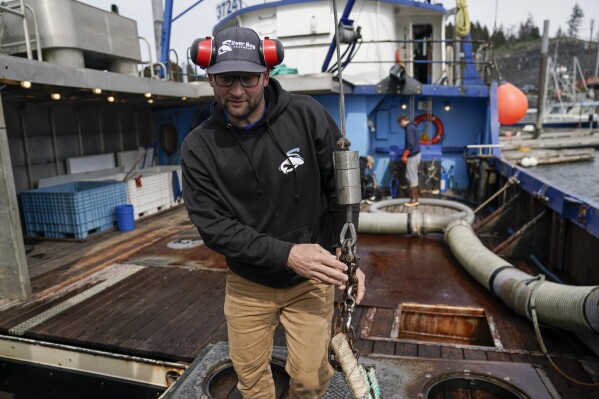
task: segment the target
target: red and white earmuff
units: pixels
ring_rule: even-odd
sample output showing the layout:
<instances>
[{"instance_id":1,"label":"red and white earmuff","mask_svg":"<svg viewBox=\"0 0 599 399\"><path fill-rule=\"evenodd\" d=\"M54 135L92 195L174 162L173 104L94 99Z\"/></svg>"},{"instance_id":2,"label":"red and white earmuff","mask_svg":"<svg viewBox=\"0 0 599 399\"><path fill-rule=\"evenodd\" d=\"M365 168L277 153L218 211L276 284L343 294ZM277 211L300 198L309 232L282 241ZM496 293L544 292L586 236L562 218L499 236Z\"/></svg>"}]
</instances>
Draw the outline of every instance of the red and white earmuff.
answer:
<instances>
[{"instance_id":1,"label":"red and white earmuff","mask_svg":"<svg viewBox=\"0 0 599 399\"><path fill-rule=\"evenodd\" d=\"M191 46L190 53L191 60L197 65L204 69L205 69L214 64L216 59L217 51L216 47L211 37L207 36L205 39L199 38L194 40Z\"/></svg>"},{"instance_id":2,"label":"red and white earmuff","mask_svg":"<svg viewBox=\"0 0 599 399\"><path fill-rule=\"evenodd\" d=\"M260 49L259 54L261 63L265 66L269 68L273 68L278 65L283 61L284 55L284 49L282 43L278 40L267 37L260 41Z\"/></svg>"},{"instance_id":3,"label":"red and white earmuff","mask_svg":"<svg viewBox=\"0 0 599 399\"><path fill-rule=\"evenodd\" d=\"M211 66L216 62L217 54L217 49L214 40L208 35L205 39L200 38L195 39L191 46L190 55L192 61L198 66L205 69ZM284 48L282 44L279 40L266 37L260 41L259 55L261 64L269 68L273 68L284 60Z\"/></svg>"}]
</instances>

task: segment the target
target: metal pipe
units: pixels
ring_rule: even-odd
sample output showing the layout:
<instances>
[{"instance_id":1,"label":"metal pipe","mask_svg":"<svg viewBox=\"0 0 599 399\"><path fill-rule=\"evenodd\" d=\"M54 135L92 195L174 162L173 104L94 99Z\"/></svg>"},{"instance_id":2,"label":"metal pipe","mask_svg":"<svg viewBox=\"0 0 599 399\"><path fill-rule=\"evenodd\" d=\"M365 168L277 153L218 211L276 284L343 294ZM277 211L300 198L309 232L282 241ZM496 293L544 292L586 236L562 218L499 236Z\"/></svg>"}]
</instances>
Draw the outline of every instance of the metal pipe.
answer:
<instances>
[{"instance_id":1,"label":"metal pipe","mask_svg":"<svg viewBox=\"0 0 599 399\"><path fill-rule=\"evenodd\" d=\"M54 120L53 111L53 107L49 107L47 113L48 111L48 120L51 133L51 140L54 158L55 172L57 176L61 174L59 170L59 163L57 147L56 130Z\"/></svg>"},{"instance_id":2,"label":"metal pipe","mask_svg":"<svg viewBox=\"0 0 599 399\"><path fill-rule=\"evenodd\" d=\"M544 275L545 275L551 280L558 283L563 284L563 280L562 280L550 271L547 267L543 265L537 257L533 254L530 255L530 259L534 264L534 265L542 271Z\"/></svg>"},{"instance_id":3,"label":"metal pipe","mask_svg":"<svg viewBox=\"0 0 599 399\"><path fill-rule=\"evenodd\" d=\"M27 55L28 59L33 59L31 47L27 21L25 13L25 5L24 0L20 0L20 7L21 11L20 12L12 9L12 8L4 6L5 5L0 5L0 10L4 11L22 18L23 22L24 35L25 39L24 41L26 48Z\"/></svg>"},{"instance_id":4,"label":"metal pipe","mask_svg":"<svg viewBox=\"0 0 599 399\"><path fill-rule=\"evenodd\" d=\"M75 119L77 132L79 156L83 156L84 155L83 148L82 131L81 124L81 118L80 113L81 111L80 107L76 107L75 110Z\"/></svg>"},{"instance_id":5,"label":"metal pipe","mask_svg":"<svg viewBox=\"0 0 599 399\"><path fill-rule=\"evenodd\" d=\"M171 52L175 54L175 65L179 66L178 54L175 49L170 49L169 52L169 57L168 61L170 64L170 54ZM170 80L174 80L174 73L171 69L170 74Z\"/></svg>"},{"instance_id":6,"label":"metal pipe","mask_svg":"<svg viewBox=\"0 0 599 399\"><path fill-rule=\"evenodd\" d=\"M594 72L594 76L598 76L599 72L599 44L598 42L597 53L596 62Z\"/></svg>"},{"instance_id":7,"label":"metal pipe","mask_svg":"<svg viewBox=\"0 0 599 399\"><path fill-rule=\"evenodd\" d=\"M33 19L34 23L34 27L36 39L36 48L38 61L43 61L42 51L41 49L40 38L38 22L37 17L34 11L29 5L25 5L25 8L31 12Z\"/></svg>"},{"instance_id":8,"label":"metal pipe","mask_svg":"<svg viewBox=\"0 0 599 399\"><path fill-rule=\"evenodd\" d=\"M544 111L546 81L547 79L547 66L548 50L549 20L544 20L543 34L541 51L541 55L538 87L537 108L537 117L534 138L539 138L542 132L543 127L542 122Z\"/></svg>"},{"instance_id":9,"label":"metal pipe","mask_svg":"<svg viewBox=\"0 0 599 399\"><path fill-rule=\"evenodd\" d=\"M103 131L102 114L101 109L98 113L98 122L100 138L100 153L102 154L106 153L105 152L104 142Z\"/></svg>"},{"instance_id":10,"label":"metal pipe","mask_svg":"<svg viewBox=\"0 0 599 399\"><path fill-rule=\"evenodd\" d=\"M152 0L152 12L154 21L154 30L156 53L157 55L161 53L161 40L163 20L163 15L162 0Z\"/></svg>"},{"instance_id":11,"label":"metal pipe","mask_svg":"<svg viewBox=\"0 0 599 399\"><path fill-rule=\"evenodd\" d=\"M164 77L161 77L161 79L168 79L166 78L167 72L167 68L165 64L161 62L157 62L151 65L152 70L154 66L158 66L162 67L164 73ZM161 73L160 75L162 75Z\"/></svg>"},{"instance_id":12,"label":"metal pipe","mask_svg":"<svg viewBox=\"0 0 599 399\"><path fill-rule=\"evenodd\" d=\"M24 0L20 0L20 4L23 20L23 25L25 40L26 50L28 59L33 59L30 41L27 19L25 15L25 5Z\"/></svg>"},{"instance_id":13,"label":"metal pipe","mask_svg":"<svg viewBox=\"0 0 599 399\"><path fill-rule=\"evenodd\" d=\"M135 116L134 120L135 122L135 126L136 136L135 134L136 142L136 148L138 148L139 150L140 144L140 137L139 118L139 112L137 108L136 108L134 112Z\"/></svg>"},{"instance_id":14,"label":"metal pipe","mask_svg":"<svg viewBox=\"0 0 599 399\"><path fill-rule=\"evenodd\" d=\"M164 63L164 64L168 63L168 52L170 48L170 44L171 28L172 18L173 0L165 0L164 9L162 29L161 42L160 62ZM166 78L166 70L164 76Z\"/></svg>"},{"instance_id":15,"label":"metal pipe","mask_svg":"<svg viewBox=\"0 0 599 399\"><path fill-rule=\"evenodd\" d=\"M155 78L154 74L153 65L153 61L151 53L151 48L149 43L148 40L143 37L139 36L138 39L143 41L146 43L148 50L149 61L147 61L148 64L150 68L150 78L153 79ZM143 65L147 62L145 61L141 61L142 65L142 69L141 73L143 77Z\"/></svg>"},{"instance_id":16,"label":"metal pipe","mask_svg":"<svg viewBox=\"0 0 599 399\"><path fill-rule=\"evenodd\" d=\"M28 188L33 188L32 172L31 169L32 169L31 160L28 142L27 130L25 114L25 109L26 105L24 104L19 107L19 116L21 123L21 128L23 139L23 146L24 154L26 162L26 169L28 181Z\"/></svg>"},{"instance_id":17,"label":"metal pipe","mask_svg":"<svg viewBox=\"0 0 599 399\"><path fill-rule=\"evenodd\" d=\"M7 12L14 15L24 18L24 13L14 10L13 9L3 5L0 5L0 10L3 11Z\"/></svg>"},{"instance_id":18,"label":"metal pipe","mask_svg":"<svg viewBox=\"0 0 599 399\"><path fill-rule=\"evenodd\" d=\"M119 139L120 151L124 151L124 145L123 134L122 123L121 112L118 108L116 112L118 129Z\"/></svg>"},{"instance_id":19,"label":"metal pipe","mask_svg":"<svg viewBox=\"0 0 599 399\"><path fill-rule=\"evenodd\" d=\"M177 19L181 17L193 8L202 2L204 0L198 0L192 5L186 9L174 18L173 17L172 22L176 21Z\"/></svg>"}]
</instances>

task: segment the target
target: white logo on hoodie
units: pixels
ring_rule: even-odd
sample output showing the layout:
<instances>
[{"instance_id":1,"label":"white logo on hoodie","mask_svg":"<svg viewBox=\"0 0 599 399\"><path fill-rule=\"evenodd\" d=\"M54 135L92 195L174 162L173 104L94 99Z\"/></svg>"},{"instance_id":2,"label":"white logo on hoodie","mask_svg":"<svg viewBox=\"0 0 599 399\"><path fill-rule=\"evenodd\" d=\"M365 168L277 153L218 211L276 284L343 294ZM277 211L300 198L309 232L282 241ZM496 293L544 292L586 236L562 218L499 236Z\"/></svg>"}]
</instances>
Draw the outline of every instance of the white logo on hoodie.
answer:
<instances>
[{"instance_id":1,"label":"white logo on hoodie","mask_svg":"<svg viewBox=\"0 0 599 399\"><path fill-rule=\"evenodd\" d=\"M300 147L290 150L286 153L287 157L280 165L279 170L286 174L290 173L291 171L299 166L304 164L304 159L299 155Z\"/></svg>"}]
</instances>

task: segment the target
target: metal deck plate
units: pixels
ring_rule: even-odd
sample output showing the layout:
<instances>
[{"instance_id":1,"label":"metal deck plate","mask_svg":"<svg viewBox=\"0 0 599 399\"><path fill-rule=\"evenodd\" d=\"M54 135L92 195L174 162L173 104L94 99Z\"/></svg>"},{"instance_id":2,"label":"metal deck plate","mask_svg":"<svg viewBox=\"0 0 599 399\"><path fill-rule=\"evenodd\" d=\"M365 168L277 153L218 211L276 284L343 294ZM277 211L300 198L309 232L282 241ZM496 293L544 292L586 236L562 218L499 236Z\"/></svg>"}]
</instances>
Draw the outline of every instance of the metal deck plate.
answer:
<instances>
[{"instance_id":1,"label":"metal deck plate","mask_svg":"<svg viewBox=\"0 0 599 399\"><path fill-rule=\"evenodd\" d=\"M165 392L161 399L206 399L211 398L206 390L204 382L208 376L212 373L215 368L221 367L224 363L229 361L229 350L227 342L221 342L207 347L189 367L185 373ZM341 373L336 372L333 377L324 399L343 399L352 398ZM273 350L273 361L284 365L287 357L287 352L286 348L275 346ZM382 396L386 398L390 396Z\"/></svg>"},{"instance_id":2,"label":"metal deck plate","mask_svg":"<svg viewBox=\"0 0 599 399\"><path fill-rule=\"evenodd\" d=\"M425 398L428 391L434 384L450 377L469 379L500 384L535 399L555 399L560 397L544 372L533 364L505 362L451 360L371 355L360 357L360 363L375 366L377 379L381 388L381 398ZM206 399L211 398L205 389L204 382L213 369L223 365L228 359L228 343L219 343L206 348L181 377L163 394L162 399ZM336 371L324 399L343 399L352 398L341 373ZM286 348L275 347L273 353L273 361L284 364L287 355Z\"/></svg>"},{"instance_id":3,"label":"metal deck plate","mask_svg":"<svg viewBox=\"0 0 599 399\"><path fill-rule=\"evenodd\" d=\"M547 376L540 367L531 364L523 363L484 361L452 360L446 359L431 359L377 355L369 355L361 358L362 363L375 366L377 378L381 388L381 398L426 398L429 390L437 383L451 377L475 380L483 380L506 386L530 398L541 399L555 399L560 397Z\"/></svg>"}]
</instances>

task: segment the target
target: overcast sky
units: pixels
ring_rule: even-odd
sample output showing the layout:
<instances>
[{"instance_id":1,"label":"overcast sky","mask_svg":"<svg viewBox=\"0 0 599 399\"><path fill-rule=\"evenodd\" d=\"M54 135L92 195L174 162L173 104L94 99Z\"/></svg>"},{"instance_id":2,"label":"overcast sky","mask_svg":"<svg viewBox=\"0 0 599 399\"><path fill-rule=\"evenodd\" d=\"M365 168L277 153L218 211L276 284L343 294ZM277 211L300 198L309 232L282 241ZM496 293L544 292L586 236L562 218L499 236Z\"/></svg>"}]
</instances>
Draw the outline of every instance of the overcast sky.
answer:
<instances>
[{"instance_id":1,"label":"overcast sky","mask_svg":"<svg viewBox=\"0 0 599 399\"><path fill-rule=\"evenodd\" d=\"M471 21L477 21L488 27L491 32L496 22L497 27L503 25L504 30L514 28L516 32L519 24L527 19L530 14L542 33L543 21L547 18L550 22L550 33L552 37L560 26L565 33L567 29L567 22L576 3L582 8L584 15L579 32L579 38L589 40L591 31L591 20L596 18L593 35L595 41L599 27L599 0L470 0L468 4ZM171 47L177 51L180 64L186 57L186 50L195 38L208 35L217 21L216 5L223 0L205 0L172 24ZM152 58L156 61L151 0L81 0L83 2L105 10L110 10L111 4L116 4L121 15L137 20L139 34L151 42ZM174 0L173 18L178 15L198 0ZM456 4L455 0L447 0L440 2L448 9L454 8ZM243 5L252 5L261 3L265 0L243 0ZM147 52L142 45L142 56L147 60Z\"/></svg>"}]
</instances>

